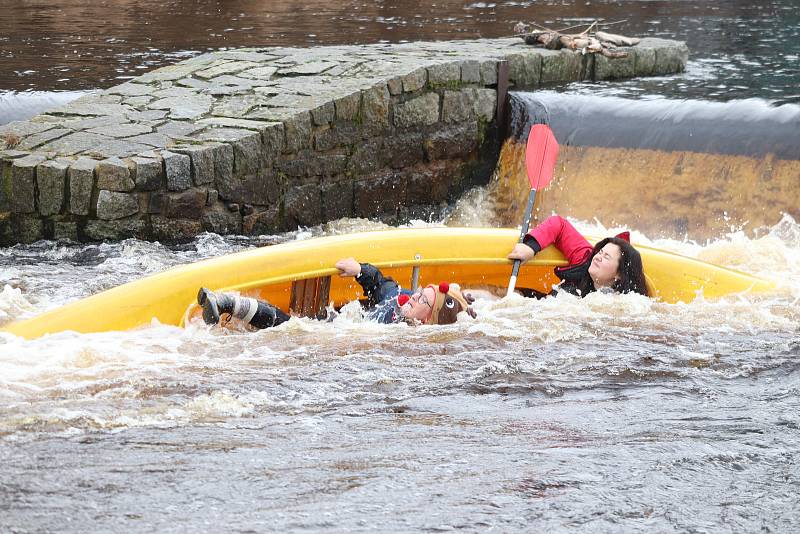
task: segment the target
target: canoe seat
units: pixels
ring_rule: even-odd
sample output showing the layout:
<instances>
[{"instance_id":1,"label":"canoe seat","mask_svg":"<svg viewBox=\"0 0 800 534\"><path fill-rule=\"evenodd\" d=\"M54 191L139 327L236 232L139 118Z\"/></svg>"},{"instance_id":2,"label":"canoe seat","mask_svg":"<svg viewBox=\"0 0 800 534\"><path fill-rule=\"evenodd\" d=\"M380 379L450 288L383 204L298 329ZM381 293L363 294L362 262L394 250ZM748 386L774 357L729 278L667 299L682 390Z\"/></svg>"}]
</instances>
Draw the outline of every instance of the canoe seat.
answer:
<instances>
[{"instance_id":1,"label":"canoe seat","mask_svg":"<svg viewBox=\"0 0 800 534\"><path fill-rule=\"evenodd\" d=\"M291 289L290 312L294 315L312 318L317 318L321 316L323 311L329 302L331 276L293 281Z\"/></svg>"}]
</instances>

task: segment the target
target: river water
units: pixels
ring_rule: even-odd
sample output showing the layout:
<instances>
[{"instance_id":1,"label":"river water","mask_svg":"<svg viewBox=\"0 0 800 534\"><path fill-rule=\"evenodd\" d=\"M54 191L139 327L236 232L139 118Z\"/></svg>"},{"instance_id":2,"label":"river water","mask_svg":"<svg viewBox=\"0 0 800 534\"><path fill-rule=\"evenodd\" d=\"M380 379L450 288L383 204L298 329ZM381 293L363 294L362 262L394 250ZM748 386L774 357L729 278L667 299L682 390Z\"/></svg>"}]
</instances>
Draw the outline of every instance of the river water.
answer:
<instances>
[{"instance_id":1,"label":"river water","mask_svg":"<svg viewBox=\"0 0 800 534\"><path fill-rule=\"evenodd\" d=\"M63 333L31 341L0 335L0 532L165 531L388 531L791 532L800 520L800 222L788 212L745 232L734 226L704 239L690 233L667 235L632 224L633 240L774 279L779 287L772 294L668 305L633 295L594 294L580 301L567 295L545 300L478 298L478 318L443 328L369 324L350 306L331 324L296 318L278 328L254 333L152 325L130 332L80 335ZM640 117L676 116L682 100L692 111L712 110L706 129L712 140L738 125L708 126L729 110L757 110L737 120L770 131L798 102L798 10L795 2L527 2L346 2L158 1L53 2L0 0L1 88L6 90L6 108L18 113L38 90L47 98L65 98L54 90L84 91L113 85L136 73L211 49L249 45L324 44L506 35L518 19L565 26L598 16L621 21L620 32L687 39L693 54L685 75L618 83L574 84L556 91L580 96L600 123L630 102ZM110 244L39 243L0 249L0 323L23 318L168 267L257 246L385 226L365 220L339 220L320 227L251 238L202 235L188 244L170 246L133 240ZM492 186L473 190L451 207L445 220L410 224L483 225L496 222L502 209ZM618 231L610 216L576 218L580 230L599 235ZM551 108L571 109L559 95L547 94ZM579 144L609 146L585 130ZM700 218L705 206L689 204L690 218ZM560 119L567 137L578 130ZM763 142L754 157L766 157Z\"/></svg>"}]
</instances>

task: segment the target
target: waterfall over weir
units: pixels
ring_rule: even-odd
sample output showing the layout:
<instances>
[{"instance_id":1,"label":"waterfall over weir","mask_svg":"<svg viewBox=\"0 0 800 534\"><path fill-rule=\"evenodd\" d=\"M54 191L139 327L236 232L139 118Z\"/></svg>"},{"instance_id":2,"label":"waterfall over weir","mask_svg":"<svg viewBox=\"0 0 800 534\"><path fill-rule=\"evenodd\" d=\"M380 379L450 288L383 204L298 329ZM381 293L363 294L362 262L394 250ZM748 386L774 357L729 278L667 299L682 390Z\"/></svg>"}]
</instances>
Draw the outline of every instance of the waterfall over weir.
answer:
<instances>
[{"instance_id":1,"label":"waterfall over weir","mask_svg":"<svg viewBox=\"0 0 800 534\"><path fill-rule=\"evenodd\" d=\"M524 143L531 123L545 122L551 126L562 148L554 180L537 198L537 217L555 212L581 219L633 227L652 235L698 239L719 236L736 228L751 230L774 225L785 214L800 217L800 194L797 186L800 179L800 106L789 104L771 108L765 101L752 99L727 103L668 100L631 100L540 91L535 93L511 93L510 134L502 150L495 180L497 224L514 225L521 217L528 184L524 176Z\"/></svg>"}]
</instances>

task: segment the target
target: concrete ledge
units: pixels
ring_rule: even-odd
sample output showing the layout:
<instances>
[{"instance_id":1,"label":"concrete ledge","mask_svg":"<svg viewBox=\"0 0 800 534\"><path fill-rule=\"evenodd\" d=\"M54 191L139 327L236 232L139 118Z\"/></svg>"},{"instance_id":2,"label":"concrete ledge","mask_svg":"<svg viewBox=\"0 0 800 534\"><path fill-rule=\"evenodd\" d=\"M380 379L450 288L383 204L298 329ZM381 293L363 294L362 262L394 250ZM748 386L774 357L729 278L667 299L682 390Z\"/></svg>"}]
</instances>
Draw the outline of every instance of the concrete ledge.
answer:
<instances>
[{"instance_id":1,"label":"concrete ledge","mask_svg":"<svg viewBox=\"0 0 800 534\"><path fill-rule=\"evenodd\" d=\"M189 238L205 229L221 233L274 232L346 216L378 217L391 222L420 207L437 205L479 180L488 180L497 153L496 118L498 86L533 89L548 84L676 73L684 69L689 53L684 43L646 38L622 60L565 51L550 51L525 45L519 38L500 39L306 48L257 48L208 53L152 72L31 119L0 126L0 240L3 244L47 238L116 239L132 236L165 239ZM508 80L499 80L501 61L508 65Z\"/></svg>"}]
</instances>

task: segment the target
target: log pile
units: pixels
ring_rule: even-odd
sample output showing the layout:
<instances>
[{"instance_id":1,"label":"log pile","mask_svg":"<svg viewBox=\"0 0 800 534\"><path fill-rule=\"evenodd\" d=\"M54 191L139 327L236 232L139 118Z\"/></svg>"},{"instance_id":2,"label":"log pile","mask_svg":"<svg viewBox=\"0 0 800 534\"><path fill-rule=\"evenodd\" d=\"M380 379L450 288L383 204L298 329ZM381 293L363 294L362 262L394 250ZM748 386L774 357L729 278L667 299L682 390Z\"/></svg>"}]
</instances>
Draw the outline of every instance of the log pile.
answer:
<instances>
[{"instance_id":1,"label":"log pile","mask_svg":"<svg viewBox=\"0 0 800 534\"><path fill-rule=\"evenodd\" d=\"M580 33L564 33L568 28L561 30L552 30L534 23L528 24L521 22L517 23L514 28L515 34L524 39L525 43L531 45L539 45L552 50L567 49L579 51L583 54L592 53L598 53L610 58L622 58L627 57L628 53L617 48L634 46L639 43L641 39L628 37L597 30L598 22L596 21Z\"/></svg>"}]
</instances>

